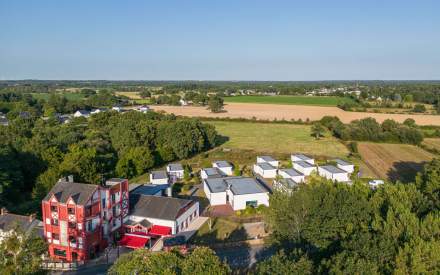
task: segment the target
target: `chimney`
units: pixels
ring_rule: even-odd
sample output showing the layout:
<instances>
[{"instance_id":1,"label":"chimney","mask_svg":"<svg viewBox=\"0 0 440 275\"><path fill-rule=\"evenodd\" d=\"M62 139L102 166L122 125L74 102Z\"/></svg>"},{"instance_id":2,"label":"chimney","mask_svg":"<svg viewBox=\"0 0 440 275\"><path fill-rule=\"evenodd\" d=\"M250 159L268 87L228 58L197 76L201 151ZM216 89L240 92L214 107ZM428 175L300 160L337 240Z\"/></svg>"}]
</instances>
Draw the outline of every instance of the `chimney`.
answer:
<instances>
[{"instance_id":1,"label":"chimney","mask_svg":"<svg viewBox=\"0 0 440 275\"><path fill-rule=\"evenodd\" d=\"M29 222L31 222L36 218L36 214L34 213L32 214L30 214L29 217Z\"/></svg>"},{"instance_id":2,"label":"chimney","mask_svg":"<svg viewBox=\"0 0 440 275\"><path fill-rule=\"evenodd\" d=\"M0 214L3 215L7 214L8 212L6 208L4 207L2 207L0 211Z\"/></svg>"}]
</instances>

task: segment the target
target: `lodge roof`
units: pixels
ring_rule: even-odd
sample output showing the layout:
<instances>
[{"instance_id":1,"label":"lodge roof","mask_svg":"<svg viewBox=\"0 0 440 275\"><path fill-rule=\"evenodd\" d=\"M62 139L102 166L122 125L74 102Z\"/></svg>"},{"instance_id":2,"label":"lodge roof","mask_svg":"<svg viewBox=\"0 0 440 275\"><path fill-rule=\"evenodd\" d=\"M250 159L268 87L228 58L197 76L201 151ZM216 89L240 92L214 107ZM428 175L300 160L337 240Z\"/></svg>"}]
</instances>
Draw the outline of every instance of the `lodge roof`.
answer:
<instances>
[{"instance_id":1,"label":"lodge roof","mask_svg":"<svg viewBox=\"0 0 440 275\"><path fill-rule=\"evenodd\" d=\"M188 200L184 199L169 197L154 196L150 195L135 194L131 193L130 196L130 203L131 215L136 216L147 218L153 218L165 220L175 220L178 216L181 210L193 202L192 200Z\"/></svg>"},{"instance_id":2,"label":"lodge roof","mask_svg":"<svg viewBox=\"0 0 440 275\"><path fill-rule=\"evenodd\" d=\"M58 202L63 203L67 203L68 199L71 197L75 203L75 204L82 205L86 204L89 199L98 188L98 185L71 182L63 181L59 181L50 191L42 201L49 201L53 194L58 201Z\"/></svg>"}]
</instances>

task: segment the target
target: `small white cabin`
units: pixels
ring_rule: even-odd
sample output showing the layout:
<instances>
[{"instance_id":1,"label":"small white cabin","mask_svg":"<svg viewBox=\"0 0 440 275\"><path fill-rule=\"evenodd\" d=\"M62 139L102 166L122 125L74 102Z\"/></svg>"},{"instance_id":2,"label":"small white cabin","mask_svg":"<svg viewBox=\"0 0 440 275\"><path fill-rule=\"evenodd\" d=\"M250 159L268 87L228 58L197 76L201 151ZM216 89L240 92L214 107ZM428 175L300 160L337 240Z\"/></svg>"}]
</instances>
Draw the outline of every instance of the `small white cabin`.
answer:
<instances>
[{"instance_id":1,"label":"small white cabin","mask_svg":"<svg viewBox=\"0 0 440 275\"><path fill-rule=\"evenodd\" d=\"M305 175L300 172L292 168L288 169L282 169L278 170L278 175L284 179L292 179L293 181L298 183L306 181L305 180Z\"/></svg>"},{"instance_id":2,"label":"small white cabin","mask_svg":"<svg viewBox=\"0 0 440 275\"><path fill-rule=\"evenodd\" d=\"M233 165L226 161L216 161L212 163L212 167L215 168L219 169L222 173L226 175L231 176L233 175Z\"/></svg>"},{"instance_id":3,"label":"small white cabin","mask_svg":"<svg viewBox=\"0 0 440 275\"><path fill-rule=\"evenodd\" d=\"M270 156L257 156L257 164L260 163L268 163L274 167L279 167L279 161L276 160Z\"/></svg>"},{"instance_id":4,"label":"small white cabin","mask_svg":"<svg viewBox=\"0 0 440 275\"><path fill-rule=\"evenodd\" d=\"M294 162L303 161L308 163L312 165L316 164L315 163L314 159L303 154L292 154L291 157L291 161Z\"/></svg>"},{"instance_id":5,"label":"small white cabin","mask_svg":"<svg viewBox=\"0 0 440 275\"><path fill-rule=\"evenodd\" d=\"M294 169L300 172L306 176L308 176L313 172L317 170L316 166L313 165L308 162L302 161L297 161L292 163Z\"/></svg>"},{"instance_id":6,"label":"small white cabin","mask_svg":"<svg viewBox=\"0 0 440 275\"><path fill-rule=\"evenodd\" d=\"M264 178L275 178L277 174L277 168L266 162L264 162L260 163L254 164L253 169L254 172Z\"/></svg>"},{"instance_id":7,"label":"small white cabin","mask_svg":"<svg viewBox=\"0 0 440 275\"><path fill-rule=\"evenodd\" d=\"M351 174L352 173L354 172L354 164L348 162L340 159L336 159L335 162L336 162L336 166L341 169Z\"/></svg>"},{"instance_id":8,"label":"small white cabin","mask_svg":"<svg viewBox=\"0 0 440 275\"><path fill-rule=\"evenodd\" d=\"M152 171L150 174L150 183L153 184L159 185L162 184L168 184L169 182L168 176L166 171Z\"/></svg>"},{"instance_id":9,"label":"small white cabin","mask_svg":"<svg viewBox=\"0 0 440 275\"><path fill-rule=\"evenodd\" d=\"M330 165L327 165L323 166L319 166L318 169L318 173L320 176L333 181L340 182L348 182L350 181L349 174L348 172L341 169L337 167Z\"/></svg>"}]
</instances>

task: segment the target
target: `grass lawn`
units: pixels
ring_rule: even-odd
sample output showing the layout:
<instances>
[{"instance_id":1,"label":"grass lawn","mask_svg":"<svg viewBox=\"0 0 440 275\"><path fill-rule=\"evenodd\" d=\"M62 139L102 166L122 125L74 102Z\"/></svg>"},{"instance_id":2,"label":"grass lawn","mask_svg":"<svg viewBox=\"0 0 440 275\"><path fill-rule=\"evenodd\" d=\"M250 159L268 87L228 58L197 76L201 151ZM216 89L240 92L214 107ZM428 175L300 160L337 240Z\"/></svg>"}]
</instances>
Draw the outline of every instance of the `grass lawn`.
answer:
<instances>
[{"instance_id":1,"label":"grass lawn","mask_svg":"<svg viewBox=\"0 0 440 275\"><path fill-rule=\"evenodd\" d=\"M338 157L344 157L349 153L347 148L335 138L330 135L330 133L326 133L325 136L318 140L311 136L310 126L306 125L257 123L244 122L210 121L205 122L215 126L219 134L228 140L221 147L245 150L250 150L262 153L276 153L287 154L299 152L315 156Z\"/></svg>"},{"instance_id":2,"label":"grass lawn","mask_svg":"<svg viewBox=\"0 0 440 275\"><path fill-rule=\"evenodd\" d=\"M423 145L427 146L429 148L435 149L439 151L440 151L440 138L424 138Z\"/></svg>"},{"instance_id":3,"label":"grass lawn","mask_svg":"<svg viewBox=\"0 0 440 275\"><path fill-rule=\"evenodd\" d=\"M299 105L329 106L336 106L340 103L348 102L352 102L352 100L348 98L337 97L333 96L234 96L232 97L225 97L224 99L227 104L228 102L235 103L249 103L272 104Z\"/></svg>"},{"instance_id":4,"label":"grass lawn","mask_svg":"<svg viewBox=\"0 0 440 275\"><path fill-rule=\"evenodd\" d=\"M134 100L136 104L151 104L151 100L149 99L138 99Z\"/></svg>"},{"instance_id":5,"label":"grass lawn","mask_svg":"<svg viewBox=\"0 0 440 275\"><path fill-rule=\"evenodd\" d=\"M209 229L209 225L210 221L207 221L198 231L195 236L192 237L191 242L197 244L211 244L216 243L220 241L238 241L246 239L246 234L240 223L236 222L223 218L211 218L212 224L211 230Z\"/></svg>"},{"instance_id":6,"label":"grass lawn","mask_svg":"<svg viewBox=\"0 0 440 275\"><path fill-rule=\"evenodd\" d=\"M69 92L64 92L62 93L56 93L57 95L61 95L66 97L69 100L81 100L85 97L83 95L79 93ZM32 93L32 96L36 99L42 99L47 100L51 94L49 93Z\"/></svg>"}]
</instances>

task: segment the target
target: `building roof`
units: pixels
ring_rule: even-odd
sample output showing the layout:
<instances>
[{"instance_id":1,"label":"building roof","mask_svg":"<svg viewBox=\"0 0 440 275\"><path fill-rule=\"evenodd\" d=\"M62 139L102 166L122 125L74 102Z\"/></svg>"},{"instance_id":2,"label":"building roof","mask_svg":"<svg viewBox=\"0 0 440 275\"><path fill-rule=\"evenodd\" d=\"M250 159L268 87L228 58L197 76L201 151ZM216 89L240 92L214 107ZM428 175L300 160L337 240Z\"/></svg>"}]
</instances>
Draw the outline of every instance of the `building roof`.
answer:
<instances>
[{"instance_id":1,"label":"building roof","mask_svg":"<svg viewBox=\"0 0 440 275\"><path fill-rule=\"evenodd\" d=\"M49 201L53 194L60 203L66 203L71 196L75 203L76 204L83 205L87 203L87 202L93 194L98 188L98 185L71 182L61 181L56 183L56 184L50 191L42 201Z\"/></svg>"},{"instance_id":2,"label":"building roof","mask_svg":"<svg viewBox=\"0 0 440 275\"><path fill-rule=\"evenodd\" d=\"M112 179L108 179L105 184L107 185L105 186L111 186L122 183L126 181L127 181L127 179L117 178L110 178Z\"/></svg>"},{"instance_id":3,"label":"building roof","mask_svg":"<svg viewBox=\"0 0 440 275\"><path fill-rule=\"evenodd\" d=\"M5 117L0 117L0 125L8 126L9 124L9 120Z\"/></svg>"},{"instance_id":4,"label":"building roof","mask_svg":"<svg viewBox=\"0 0 440 275\"><path fill-rule=\"evenodd\" d=\"M346 166L353 165L353 164L341 159L335 159L334 161L338 164L344 166Z\"/></svg>"},{"instance_id":5,"label":"building roof","mask_svg":"<svg viewBox=\"0 0 440 275\"><path fill-rule=\"evenodd\" d=\"M294 154L291 156L294 156L304 161L309 160L310 160L314 159L303 154Z\"/></svg>"},{"instance_id":6,"label":"building roof","mask_svg":"<svg viewBox=\"0 0 440 275\"><path fill-rule=\"evenodd\" d=\"M315 166L305 161L295 161L294 164L298 164L300 166L304 168L308 168L313 167Z\"/></svg>"},{"instance_id":7,"label":"building roof","mask_svg":"<svg viewBox=\"0 0 440 275\"><path fill-rule=\"evenodd\" d=\"M215 163L217 167L222 168L232 167L232 163L231 165L228 161L221 160L223 161L216 161L212 163Z\"/></svg>"},{"instance_id":8,"label":"building roof","mask_svg":"<svg viewBox=\"0 0 440 275\"><path fill-rule=\"evenodd\" d=\"M38 220L29 216L20 215L8 213L3 213L5 214L0 215L0 230L5 231L15 230L18 226L18 229L25 233L29 232L31 230L38 225L41 221Z\"/></svg>"},{"instance_id":9,"label":"building roof","mask_svg":"<svg viewBox=\"0 0 440 275\"><path fill-rule=\"evenodd\" d=\"M332 165L324 165L326 166L321 166L319 167L333 174L347 173L347 171L345 171L339 168Z\"/></svg>"},{"instance_id":10,"label":"building roof","mask_svg":"<svg viewBox=\"0 0 440 275\"><path fill-rule=\"evenodd\" d=\"M270 156L258 156L258 158L260 158L267 162L277 161L272 157Z\"/></svg>"},{"instance_id":11,"label":"building roof","mask_svg":"<svg viewBox=\"0 0 440 275\"><path fill-rule=\"evenodd\" d=\"M290 176L305 176L302 173L292 168L288 168L290 169L280 169L280 171L282 171L289 175Z\"/></svg>"},{"instance_id":12,"label":"building roof","mask_svg":"<svg viewBox=\"0 0 440 275\"><path fill-rule=\"evenodd\" d=\"M268 163L257 163L256 165L260 167L261 169L266 170L275 170L276 168Z\"/></svg>"},{"instance_id":13,"label":"building roof","mask_svg":"<svg viewBox=\"0 0 440 275\"><path fill-rule=\"evenodd\" d=\"M174 163L172 164L168 164L169 171L171 172L178 171L182 171L184 170L182 165L179 163Z\"/></svg>"},{"instance_id":14,"label":"building roof","mask_svg":"<svg viewBox=\"0 0 440 275\"><path fill-rule=\"evenodd\" d=\"M131 215L136 216L147 218L153 218L167 220L175 220L179 215L181 210L193 202L192 200L188 200L170 197L153 196L149 195L134 194L130 194L130 203Z\"/></svg>"},{"instance_id":15,"label":"building roof","mask_svg":"<svg viewBox=\"0 0 440 275\"><path fill-rule=\"evenodd\" d=\"M220 172L218 168L214 167L212 168L204 168L202 169L206 174L208 177L222 177L222 173Z\"/></svg>"},{"instance_id":16,"label":"building roof","mask_svg":"<svg viewBox=\"0 0 440 275\"><path fill-rule=\"evenodd\" d=\"M257 193L264 193L268 192L258 181L253 178L239 177L228 177L224 178L219 178L205 179L205 182L212 193L225 192L229 187L232 192L236 195L252 194Z\"/></svg>"},{"instance_id":17,"label":"building roof","mask_svg":"<svg viewBox=\"0 0 440 275\"><path fill-rule=\"evenodd\" d=\"M293 180L294 179L289 178L285 179L284 178L282 179L277 180L280 184L289 188L292 188L298 186L298 183Z\"/></svg>"},{"instance_id":18,"label":"building roof","mask_svg":"<svg viewBox=\"0 0 440 275\"><path fill-rule=\"evenodd\" d=\"M131 194L154 195L168 188L168 185L160 184L157 185L153 184L146 184L144 185L139 185L137 186L131 190L130 191Z\"/></svg>"},{"instance_id":19,"label":"building roof","mask_svg":"<svg viewBox=\"0 0 440 275\"><path fill-rule=\"evenodd\" d=\"M165 171L153 171L151 172L152 178L153 179L163 179L168 178L167 172Z\"/></svg>"},{"instance_id":20,"label":"building roof","mask_svg":"<svg viewBox=\"0 0 440 275\"><path fill-rule=\"evenodd\" d=\"M78 112L82 115L88 115L91 113L89 111L85 110L78 110L75 112Z\"/></svg>"},{"instance_id":21,"label":"building roof","mask_svg":"<svg viewBox=\"0 0 440 275\"><path fill-rule=\"evenodd\" d=\"M124 226L125 225L131 226L140 225L147 228L151 227L154 224L151 224L148 220L144 219L143 219L140 221L135 221L131 219L128 219L128 220L124 222Z\"/></svg>"}]
</instances>

